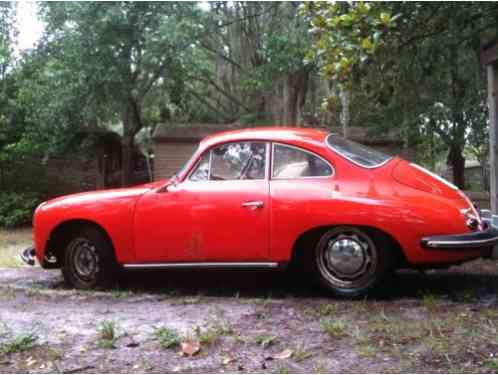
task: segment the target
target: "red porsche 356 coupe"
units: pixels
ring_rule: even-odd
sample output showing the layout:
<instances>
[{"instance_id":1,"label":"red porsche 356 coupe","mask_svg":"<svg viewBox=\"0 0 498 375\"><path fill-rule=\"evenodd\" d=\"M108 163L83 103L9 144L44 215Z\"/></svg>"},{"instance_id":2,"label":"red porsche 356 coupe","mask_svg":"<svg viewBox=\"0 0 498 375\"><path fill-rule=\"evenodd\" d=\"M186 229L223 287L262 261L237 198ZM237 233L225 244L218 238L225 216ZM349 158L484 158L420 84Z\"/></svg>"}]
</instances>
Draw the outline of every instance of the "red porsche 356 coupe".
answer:
<instances>
[{"instance_id":1,"label":"red porsche 356 coupe","mask_svg":"<svg viewBox=\"0 0 498 375\"><path fill-rule=\"evenodd\" d=\"M84 193L61 197L41 204L34 214L34 247L23 251L23 260L32 265L35 258L45 268L61 268L66 281L77 288L108 287L120 269L175 268L276 268L295 262L308 266L324 286L339 296L360 296L378 285L391 270L401 267L435 267L459 263L479 257L491 257L493 245L498 242L498 231L492 227L486 228L478 213L467 197L453 185L419 166L396 157L391 157L321 130L274 127L224 132L204 139L190 161L170 180L130 188Z\"/></svg>"}]
</instances>

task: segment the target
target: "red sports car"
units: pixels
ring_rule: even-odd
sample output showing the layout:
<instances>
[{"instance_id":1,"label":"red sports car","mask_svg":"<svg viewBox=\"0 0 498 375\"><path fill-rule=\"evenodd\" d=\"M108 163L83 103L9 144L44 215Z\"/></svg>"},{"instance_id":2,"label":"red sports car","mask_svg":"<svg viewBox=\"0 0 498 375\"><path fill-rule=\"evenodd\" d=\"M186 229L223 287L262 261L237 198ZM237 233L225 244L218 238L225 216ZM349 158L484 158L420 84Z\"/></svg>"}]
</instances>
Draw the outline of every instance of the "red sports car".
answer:
<instances>
[{"instance_id":1,"label":"red sports car","mask_svg":"<svg viewBox=\"0 0 498 375\"><path fill-rule=\"evenodd\" d=\"M205 138L190 160L172 179L135 187L70 195L41 203L34 215L34 247L23 251L23 260L33 265L35 257L43 268L61 268L66 282L77 288L108 287L121 269L220 268L280 268L293 262L309 267L324 286L337 295L356 296L364 294L381 283L389 272L399 267L430 268L456 264L479 257L491 257L493 245L498 242L498 231L485 225L469 199L453 185L417 165L396 157L391 157L321 130L277 127L248 129L221 133Z\"/></svg>"}]
</instances>

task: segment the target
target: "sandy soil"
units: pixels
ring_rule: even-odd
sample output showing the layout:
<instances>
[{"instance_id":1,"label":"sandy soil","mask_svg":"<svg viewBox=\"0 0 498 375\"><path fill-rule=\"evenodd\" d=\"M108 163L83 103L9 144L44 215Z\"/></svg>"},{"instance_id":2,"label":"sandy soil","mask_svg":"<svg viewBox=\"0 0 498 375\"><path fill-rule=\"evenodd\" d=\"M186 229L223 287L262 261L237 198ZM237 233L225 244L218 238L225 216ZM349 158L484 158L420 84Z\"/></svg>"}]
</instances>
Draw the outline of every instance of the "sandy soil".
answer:
<instances>
[{"instance_id":1,"label":"sandy soil","mask_svg":"<svg viewBox=\"0 0 498 375\"><path fill-rule=\"evenodd\" d=\"M0 372L65 372L277 372L497 372L498 366L498 306L498 268L496 262L480 260L464 266L430 273L402 272L395 277L392 284L375 296L365 300L349 301L332 298L298 274L246 272L135 272L124 275L117 289L109 291L83 292L69 289L64 285L59 271L46 271L36 267L0 268ZM201 341L199 353L191 357L182 355L179 345L164 349L156 334L161 327L176 331L183 342ZM101 328L103 324L114 326L113 348L102 346L103 334ZM27 343L21 340L31 336Z\"/></svg>"}]
</instances>

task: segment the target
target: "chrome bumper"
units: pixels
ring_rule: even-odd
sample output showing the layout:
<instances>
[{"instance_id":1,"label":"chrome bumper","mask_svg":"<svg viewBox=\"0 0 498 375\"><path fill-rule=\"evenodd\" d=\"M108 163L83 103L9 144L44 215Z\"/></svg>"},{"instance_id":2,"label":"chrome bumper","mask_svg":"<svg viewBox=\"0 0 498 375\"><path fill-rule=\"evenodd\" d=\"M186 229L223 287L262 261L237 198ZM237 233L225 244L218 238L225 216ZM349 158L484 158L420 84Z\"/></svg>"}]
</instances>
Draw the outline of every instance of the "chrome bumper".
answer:
<instances>
[{"instance_id":1,"label":"chrome bumper","mask_svg":"<svg viewBox=\"0 0 498 375\"><path fill-rule=\"evenodd\" d=\"M492 247L498 243L498 229L492 226L489 227L489 228L483 231L479 231L463 234L430 236L422 238L421 243L422 246L429 249L447 249L454 250L476 248L485 248Z\"/></svg>"},{"instance_id":2,"label":"chrome bumper","mask_svg":"<svg viewBox=\"0 0 498 375\"><path fill-rule=\"evenodd\" d=\"M27 264L31 266L34 266L35 264L35 249L32 247L30 247L26 249L21 253L21 259Z\"/></svg>"}]
</instances>

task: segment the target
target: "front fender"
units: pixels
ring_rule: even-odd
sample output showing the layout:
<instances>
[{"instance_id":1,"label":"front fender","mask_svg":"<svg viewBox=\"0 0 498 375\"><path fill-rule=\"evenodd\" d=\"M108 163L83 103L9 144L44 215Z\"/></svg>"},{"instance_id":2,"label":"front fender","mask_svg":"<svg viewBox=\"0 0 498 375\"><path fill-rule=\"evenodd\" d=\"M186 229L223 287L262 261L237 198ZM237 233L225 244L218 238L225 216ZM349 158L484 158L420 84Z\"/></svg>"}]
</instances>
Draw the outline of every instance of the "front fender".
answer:
<instances>
[{"instance_id":1,"label":"front fender","mask_svg":"<svg viewBox=\"0 0 498 375\"><path fill-rule=\"evenodd\" d=\"M70 221L86 221L97 225L103 229L110 239L114 248L118 263L132 262L135 260L133 230L133 217L136 201L136 197L121 197L118 199L113 199L91 203L78 204L46 203L39 206L35 212L33 221L34 229L34 239L37 259L42 263L45 257L48 241L55 231L59 226Z\"/></svg>"}]
</instances>

